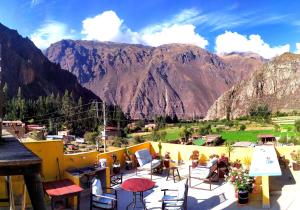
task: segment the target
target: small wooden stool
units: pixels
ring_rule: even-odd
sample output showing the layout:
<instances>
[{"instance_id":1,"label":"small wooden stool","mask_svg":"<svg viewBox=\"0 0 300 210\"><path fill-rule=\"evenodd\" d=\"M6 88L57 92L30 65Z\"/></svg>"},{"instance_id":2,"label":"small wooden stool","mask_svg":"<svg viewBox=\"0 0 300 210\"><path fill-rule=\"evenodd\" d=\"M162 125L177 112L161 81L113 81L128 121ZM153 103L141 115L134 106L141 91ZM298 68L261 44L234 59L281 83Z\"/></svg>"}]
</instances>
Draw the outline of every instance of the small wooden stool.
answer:
<instances>
[{"instance_id":1,"label":"small wooden stool","mask_svg":"<svg viewBox=\"0 0 300 210\"><path fill-rule=\"evenodd\" d=\"M180 181L181 179L179 172L178 167L174 166L169 168L168 167L167 174L167 178L166 179L167 181L170 175L170 171L172 171L172 174L174 182L175 183L176 176L177 178L178 176ZM175 174L175 170L177 173L178 174Z\"/></svg>"}]
</instances>

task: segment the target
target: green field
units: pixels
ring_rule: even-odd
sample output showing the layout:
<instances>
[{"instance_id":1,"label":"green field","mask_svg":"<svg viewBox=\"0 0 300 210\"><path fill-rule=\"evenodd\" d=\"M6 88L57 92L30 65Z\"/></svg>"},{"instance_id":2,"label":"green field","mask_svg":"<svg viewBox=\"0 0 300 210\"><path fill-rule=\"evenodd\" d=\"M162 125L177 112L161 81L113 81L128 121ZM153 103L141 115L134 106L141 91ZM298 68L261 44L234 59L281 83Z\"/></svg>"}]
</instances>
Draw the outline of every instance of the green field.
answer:
<instances>
[{"instance_id":1,"label":"green field","mask_svg":"<svg viewBox=\"0 0 300 210\"><path fill-rule=\"evenodd\" d=\"M239 141L244 141L257 142L257 135L262 134L271 134L277 137L282 137L286 136L291 137L296 135L294 130L294 126L295 120L299 119L299 116L288 116L286 117L280 117L272 118L273 123L279 125L278 130L275 130L274 124L269 124L266 126L265 124L255 123L251 122L250 124L246 121L239 123L248 123L246 131L240 131L239 128L240 127L230 128L227 130L221 131L220 135L221 135L224 140L232 142ZM172 126L168 126L160 130L160 132L165 131L166 135L164 141L168 142L169 141L180 139L180 132L181 128L177 124ZM147 139L152 139L150 131L145 133L141 133L131 134L128 136L132 137L135 135L143 135ZM211 123L213 133L217 134L216 126L220 125L225 126L224 124L220 123ZM200 139L193 143L197 145L202 145L202 140ZM184 126L198 127L198 124L194 124L185 124Z\"/></svg>"},{"instance_id":2,"label":"green field","mask_svg":"<svg viewBox=\"0 0 300 210\"><path fill-rule=\"evenodd\" d=\"M171 127L173 128L167 128L163 130L167 132L166 137L166 141L170 141L178 139L180 139L180 128L176 127Z\"/></svg>"}]
</instances>

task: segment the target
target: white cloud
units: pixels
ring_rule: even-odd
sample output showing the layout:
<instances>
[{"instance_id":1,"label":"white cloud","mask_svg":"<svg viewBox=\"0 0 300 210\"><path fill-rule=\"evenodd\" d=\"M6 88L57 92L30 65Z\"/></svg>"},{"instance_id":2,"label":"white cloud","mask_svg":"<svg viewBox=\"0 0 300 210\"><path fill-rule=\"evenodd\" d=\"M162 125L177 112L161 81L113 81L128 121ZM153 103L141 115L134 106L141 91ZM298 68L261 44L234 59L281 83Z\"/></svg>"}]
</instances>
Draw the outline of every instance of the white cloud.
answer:
<instances>
[{"instance_id":1,"label":"white cloud","mask_svg":"<svg viewBox=\"0 0 300 210\"><path fill-rule=\"evenodd\" d=\"M300 54L300 43L296 43L296 49L295 53L298 54Z\"/></svg>"},{"instance_id":2,"label":"white cloud","mask_svg":"<svg viewBox=\"0 0 300 210\"><path fill-rule=\"evenodd\" d=\"M289 44L278 46L271 47L268 43L264 42L260 36L261 35L255 35L253 34L248 37L235 32L226 31L226 32L222 34L217 36L215 46L215 50L218 54L236 52L253 52L258 54L262 56L263 57L268 59L281 54L285 52L288 52L290 48Z\"/></svg>"},{"instance_id":3,"label":"white cloud","mask_svg":"<svg viewBox=\"0 0 300 210\"><path fill-rule=\"evenodd\" d=\"M191 10L185 10L181 13L175 16L172 20L158 24L152 25L145 28L138 32L133 31L125 25L123 20L119 18L115 12L110 10L111 11L106 11L96 16L87 18L83 22L83 27L81 32L86 40L110 41L132 43L144 44L154 46L171 43L177 43L194 44L200 47L204 48L209 43L203 37L195 32L195 26L191 24L184 24L185 20L192 18L196 15L195 11Z\"/></svg>"},{"instance_id":4,"label":"white cloud","mask_svg":"<svg viewBox=\"0 0 300 210\"><path fill-rule=\"evenodd\" d=\"M42 50L47 48L48 47L53 43L59 41L63 39L72 39L75 37L74 34L75 33L73 29L69 29L65 24L59 22L53 21L49 21L43 25L30 35L30 38L38 48L42 49Z\"/></svg>"},{"instance_id":5,"label":"white cloud","mask_svg":"<svg viewBox=\"0 0 300 210\"><path fill-rule=\"evenodd\" d=\"M122 20L118 17L114 11L106 11L94 17L87 18L82 22L83 26L81 33L86 36L84 38L89 40L93 39L101 41L114 40L120 35L120 31L123 20Z\"/></svg>"},{"instance_id":6,"label":"white cloud","mask_svg":"<svg viewBox=\"0 0 300 210\"><path fill-rule=\"evenodd\" d=\"M158 31L142 33L141 36L145 43L152 46L158 46L164 44L176 43L193 44L198 46L204 48L208 45L208 41L205 39L200 35L195 32L195 26L190 24L180 25L174 24L168 27L163 27L159 30Z\"/></svg>"}]
</instances>

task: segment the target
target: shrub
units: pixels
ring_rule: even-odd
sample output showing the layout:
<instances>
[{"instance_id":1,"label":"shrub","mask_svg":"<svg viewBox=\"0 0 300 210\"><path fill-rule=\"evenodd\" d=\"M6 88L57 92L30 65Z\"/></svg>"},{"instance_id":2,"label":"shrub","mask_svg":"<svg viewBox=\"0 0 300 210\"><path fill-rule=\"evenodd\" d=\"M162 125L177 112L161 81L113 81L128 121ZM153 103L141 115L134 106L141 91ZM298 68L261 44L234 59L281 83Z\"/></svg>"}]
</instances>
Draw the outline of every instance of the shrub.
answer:
<instances>
[{"instance_id":1,"label":"shrub","mask_svg":"<svg viewBox=\"0 0 300 210\"><path fill-rule=\"evenodd\" d=\"M143 137L138 135L134 137L134 144L139 144L144 142L145 141Z\"/></svg>"},{"instance_id":2,"label":"shrub","mask_svg":"<svg viewBox=\"0 0 300 210\"><path fill-rule=\"evenodd\" d=\"M282 144L286 144L287 142L287 137L285 136L281 136L279 140L277 141Z\"/></svg>"},{"instance_id":3,"label":"shrub","mask_svg":"<svg viewBox=\"0 0 300 210\"><path fill-rule=\"evenodd\" d=\"M119 137L115 137L113 140L113 141L112 145L116 147L121 147L125 145L128 145L128 140L125 138Z\"/></svg>"},{"instance_id":4,"label":"shrub","mask_svg":"<svg viewBox=\"0 0 300 210\"><path fill-rule=\"evenodd\" d=\"M98 133L96 132L85 132L84 137L85 141L91 144L95 144L96 142L96 138L98 135Z\"/></svg>"},{"instance_id":5,"label":"shrub","mask_svg":"<svg viewBox=\"0 0 300 210\"><path fill-rule=\"evenodd\" d=\"M242 124L241 126L240 124L240 131L244 131L246 129L246 125Z\"/></svg>"},{"instance_id":6,"label":"shrub","mask_svg":"<svg viewBox=\"0 0 300 210\"><path fill-rule=\"evenodd\" d=\"M296 132L300 133L300 120L295 121L295 124L294 124Z\"/></svg>"},{"instance_id":7,"label":"shrub","mask_svg":"<svg viewBox=\"0 0 300 210\"><path fill-rule=\"evenodd\" d=\"M234 122L232 121L228 121L224 124L229 127L233 127L234 126Z\"/></svg>"},{"instance_id":8,"label":"shrub","mask_svg":"<svg viewBox=\"0 0 300 210\"><path fill-rule=\"evenodd\" d=\"M212 133L211 124L205 124L207 125L203 125L199 127L199 134L202 135L206 135Z\"/></svg>"}]
</instances>

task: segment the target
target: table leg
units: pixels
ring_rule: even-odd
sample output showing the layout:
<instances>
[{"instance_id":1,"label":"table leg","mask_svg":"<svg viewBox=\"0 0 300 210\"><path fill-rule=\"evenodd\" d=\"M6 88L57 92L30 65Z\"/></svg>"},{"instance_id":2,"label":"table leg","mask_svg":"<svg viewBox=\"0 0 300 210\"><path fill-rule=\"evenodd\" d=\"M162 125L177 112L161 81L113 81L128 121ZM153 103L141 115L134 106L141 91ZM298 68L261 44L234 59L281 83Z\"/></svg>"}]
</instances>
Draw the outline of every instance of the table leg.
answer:
<instances>
[{"instance_id":1,"label":"table leg","mask_svg":"<svg viewBox=\"0 0 300 210\"><path fill-rule=\"evenodd\" d=\"M34 210L46 210L46 205L45 205L43 188L41 178L39 174L25 174L24 177L25 182L29 196Z\"/></svg>"},{"instance_id":2,"label":"table leg","mask_svg":"<svg viewBox=\"0 0 300 210\"><path fill-rule=\"evenodd\" d=\"M78 193L77 198L77 210L80 210L80 194L82 193Z\"/></svg>"},{"instance_id":3,"label":"table leg","mask_svg":"<svg viewBox=\"0 0 300 210\"><path fill-rule=\"evenodd\" d=\"M133 205L133 209L137 208L136 207L137 201L137 196L139 193L139 197L142 204L142 208L145 209L144 197L143 192L133 192L133 198L132 202L127 205L126 210L128 210L131 205Z\"/></svg>"},{"instance_id":4,"label":"table leg","mask_svg":"<svg viewBox=\"0 0 300 210\"><path fill-rule=\"evenodd\" d=\"M54 201L52 197L50 197L51 203L51 210L54 210Z\"/></svg>"}]
</instances>

